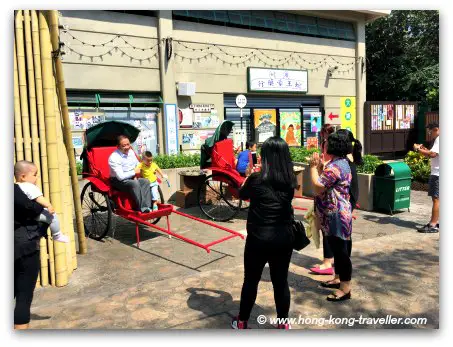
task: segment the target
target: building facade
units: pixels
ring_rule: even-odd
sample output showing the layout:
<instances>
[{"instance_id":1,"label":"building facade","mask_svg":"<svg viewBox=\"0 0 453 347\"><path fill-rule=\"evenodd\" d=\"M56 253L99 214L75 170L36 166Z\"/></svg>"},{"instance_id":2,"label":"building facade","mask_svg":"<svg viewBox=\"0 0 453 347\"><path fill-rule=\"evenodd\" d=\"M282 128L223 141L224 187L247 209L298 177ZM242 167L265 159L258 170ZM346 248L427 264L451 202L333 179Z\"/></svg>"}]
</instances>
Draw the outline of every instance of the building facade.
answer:
<instances>
[{"instance_id":1,"label":"building facade","mask_svg":"<svg viewBox=\"0 0 453 347\"><path fill-rule=\"evenodd\" d=\"M259 143L273 135L281 136L292 146L315 146L322 123L330 123L350 129L363 141L363 105L366 99L365 24L391 11L192 11L179 10L175 11L61 11L61 28L60 37L65 53L63 63L75 148L83 145L83 130L99 121L113 119L131 122L143 130L135 145L139 152L146 149L156 153L195 152L223 119L235 121L234 141L251 140ZM244 95L248 101L242 109L238 107L236 101L237 95Z\"/></svg>"}]
</instances>

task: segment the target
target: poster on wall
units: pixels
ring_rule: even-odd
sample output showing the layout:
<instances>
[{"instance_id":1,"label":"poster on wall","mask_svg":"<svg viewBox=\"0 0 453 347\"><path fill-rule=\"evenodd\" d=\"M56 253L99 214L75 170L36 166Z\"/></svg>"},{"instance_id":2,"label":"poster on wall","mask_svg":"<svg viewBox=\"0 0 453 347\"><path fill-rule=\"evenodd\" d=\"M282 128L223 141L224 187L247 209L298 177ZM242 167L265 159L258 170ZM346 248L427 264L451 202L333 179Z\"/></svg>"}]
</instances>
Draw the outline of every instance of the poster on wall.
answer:
<instances>
[{"instance_id":1,"label":"poster on wall","mask_svg":"<svg viewBox=\"0 0 453 347\"><path fill-rule=\"evenodd\" d=\"M192 128L193 126L193 110L189 108L184 108L186 109L179 109L179 124L180 128Z\"/></svg>"},{"instance_id":2,"label":"poster on wall","mask_svg":"<svg viewBox=\"0 0 453 347\"><path fill-rule=\"evenodd\" d=\"M246 140L247 138L246 133L246 129L242 129L238 128L235 127L233 130L233 138L234 148L237 149L241 147L241 143L242 143L244 148L246 145Z\"/></svg>"},{"instance_id":3,"label":"poster on wall","mask_svg":"<svg viewBox=\"0 0 453 347\"><path fill-rule=\"evenodd\" d=\"M80 110L74 110L69 112L69 117L70 123L72 130L85 130L105 120L105 116L103 112L95 112Z\"/></svg>"},{"instance_id":4,"label":"poster on wall","mask_svg":"<svg viewBox=\"0 0 453 347\"><path fill-rule=\"evenodd\" d=\"M316 137L308 137L307 140L307 149L318 149L318 138Z\"/></svg>"},{"instance_id":5,"label":"poster on wall","mask_svg":"<svg viewBox=\"0 0 453 347\"><path fill-rule=\"evenodd\" d=\"M176 104L164 104L165 116L166 132L167 150L167 154L178 154L178 114Z\"/></svg>"},{"instance_id":6,"label":"poster on wall","mask_svg":"<svg viewBox=\"0 0 453 347\"><path fill-rule=\"evenodd\" d=\"M255 141L259 143L263 143L268 138L276 135L277 123L276 118L276 109L254 109L254 121L255 137Z\"/></svg>"},{"instance_id":7,"label":"poster on wall","mask_svg":"<svg viewBox=\"0 0 453 347\"><path fill-rule=\"evenodd\" d=\"M193 127L194 129L198 129L202 128L202 113L193 112Z\"/></svg>"},{"instance_id":8,"label":"poster on wall","mask_svg":"<svg viewBox=\"0 0 453 347\"><path fill-rule=\"evenodd\" d=\"M301 112L283 112L283 111L279 113L280 119L280 136L286 141L289 146L301 146L301 134L302 136L301 127Z\"/></svg>"},{"instance_id":9,"label":"poster on wall","mask_svg":"<svg viewBox=\"0 0 453 347\"><path fill-rule=\"evenodd\" d=\"M321 119L322 115L321 112L312 112L310 116L310 120L311 132L316 133L320 131L321 129Z\"/></svg>"}]
</instances>

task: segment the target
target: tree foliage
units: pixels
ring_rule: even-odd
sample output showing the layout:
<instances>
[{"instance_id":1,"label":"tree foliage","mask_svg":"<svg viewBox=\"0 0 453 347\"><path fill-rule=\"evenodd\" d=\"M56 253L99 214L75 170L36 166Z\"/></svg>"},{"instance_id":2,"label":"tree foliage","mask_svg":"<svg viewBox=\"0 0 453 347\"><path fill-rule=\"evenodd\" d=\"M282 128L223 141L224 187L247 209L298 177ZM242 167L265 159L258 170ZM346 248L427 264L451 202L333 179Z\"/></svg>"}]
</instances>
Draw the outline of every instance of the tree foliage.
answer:
<instances>
[{"instance_id":1,"label":"tree foliage","mask_svg":"<svg viewBox=\"0 0 453 347\"><path fill-rule=\"evenodd\" d=\"M439 102L439 11L425 10L412 10L408 11L396 10L389 15L366 25L367 85L367 100L384 101L402 100L407 101L419 101L421 105L431 106L433 110L437 110Z\"/></svg>"}]
</instances>

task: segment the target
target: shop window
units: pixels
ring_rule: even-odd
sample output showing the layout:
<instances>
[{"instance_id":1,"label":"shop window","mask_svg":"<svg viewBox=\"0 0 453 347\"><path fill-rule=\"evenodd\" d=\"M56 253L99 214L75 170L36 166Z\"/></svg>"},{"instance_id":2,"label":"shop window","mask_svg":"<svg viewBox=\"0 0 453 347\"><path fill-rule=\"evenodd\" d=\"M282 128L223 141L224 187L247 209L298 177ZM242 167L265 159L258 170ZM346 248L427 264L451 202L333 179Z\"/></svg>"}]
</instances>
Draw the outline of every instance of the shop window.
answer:
<instances>
[{"instance_id":1,"label":"shop window","mask_svg":"<svg viewBox=\"0 0 453 347\"><path fill-rule=\"evenodd\" d=\"M175 10L173 14L174 19L204 23L222 25L266 31L289 33L299 35L312 36L354 41L355 37L354 27L352 23L330 20L307 16L275 11L251 11L247 10L225 11L218 10L214 11L209 11L201 10L197 11Z\"/></svg>"}]
</instances>

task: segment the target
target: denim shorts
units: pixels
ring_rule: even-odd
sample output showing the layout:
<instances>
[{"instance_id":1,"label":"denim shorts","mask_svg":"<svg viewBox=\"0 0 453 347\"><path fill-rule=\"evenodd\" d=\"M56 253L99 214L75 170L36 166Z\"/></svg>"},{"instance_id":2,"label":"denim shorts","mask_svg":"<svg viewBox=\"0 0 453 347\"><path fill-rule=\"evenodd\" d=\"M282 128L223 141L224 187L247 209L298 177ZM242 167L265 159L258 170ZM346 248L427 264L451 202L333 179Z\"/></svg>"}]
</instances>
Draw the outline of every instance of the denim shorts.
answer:
<instances>
[{"instance_id":1,"label":"denim shorts","mask_svg":"<svg viewBox=\"0 0 453 347\"><path fill-rule=\"evenodd\" d=\"M435 198L439 198L439 176L434 175L430 175L429 181L429 185L428 196L434 197Z\"/></svg>"}]
</instances>

